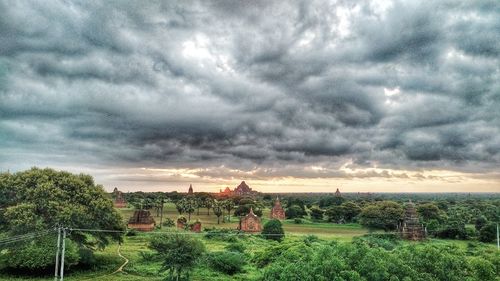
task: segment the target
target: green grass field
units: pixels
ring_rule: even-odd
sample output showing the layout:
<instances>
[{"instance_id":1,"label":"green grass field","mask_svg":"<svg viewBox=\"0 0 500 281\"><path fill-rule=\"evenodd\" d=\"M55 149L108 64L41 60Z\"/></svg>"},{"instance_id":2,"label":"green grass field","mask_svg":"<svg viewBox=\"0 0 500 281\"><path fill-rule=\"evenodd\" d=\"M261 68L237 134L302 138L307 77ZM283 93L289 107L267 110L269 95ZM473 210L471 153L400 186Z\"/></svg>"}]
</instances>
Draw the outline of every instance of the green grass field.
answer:
<instances>
[{"instance_id":1,"label":"green grass field","mask_svg":"<svg viewBox=\"0 0 500 281\"><path fill-rule=\"evenodd\" d=\"M120 248L120 253L130 261L124 268L122 272L115 272L125 261L118 253L118 243L111 244L105 250L96 252L97 264L94 268L87 269L77 268L68 271L65 275L65 280L74 281L95 280L100 281L116 281L121 280L130 281L163 280L164 275L159 274L160 264L144 260L140 252L151 252L147 247L149 237L159 232L169 232L178 231L175 227L171 228L164 227L163 229L147 233L139 233L135 236L126 237ZM337 240L346 242L351 241L353 237L364 235L370 231L357 224L350 224L340 225L322 222L313 222L306 220L301 224L295 224L292 219L283 222L287 241L303 239L307 235L315 235L324 240ZM229 276L213 271L202 264L194 269L191 276L193 280L252 280L259 277L259 271L254 265L248 264L245 272ZM193 213L191 220L199 219L202 223L202 227L207 228L215 227L236 229L238 222L238 218L233 218L228 222L217 224L217 218L213 215L207 216L207 209L200 209L200 214ZM261 239L260 237L248 235L242 238L248 255L262 250L278 242ZM229 242L205 239L203 233L195 234L187 231L187 235L195 235L201 238L209 252L223 250ZM31 280L42 281L49 281L54 279L50 275L43 277L18 277L0 275L0 280L27 281ZM164 218L169 218L175 220L179 216L173 204L168 204L164 211ZM444 243L455 244L462 248L467 248L467 241L443 240L432 239L427 243ZM120 209L125 221L133 214L133 209ZM265 224L269 215L269 210L266 210L263 215ZM159 216L154 218L159 223ZM152 210L153 215L157 214Z\"/></svg>"}]
</instances>

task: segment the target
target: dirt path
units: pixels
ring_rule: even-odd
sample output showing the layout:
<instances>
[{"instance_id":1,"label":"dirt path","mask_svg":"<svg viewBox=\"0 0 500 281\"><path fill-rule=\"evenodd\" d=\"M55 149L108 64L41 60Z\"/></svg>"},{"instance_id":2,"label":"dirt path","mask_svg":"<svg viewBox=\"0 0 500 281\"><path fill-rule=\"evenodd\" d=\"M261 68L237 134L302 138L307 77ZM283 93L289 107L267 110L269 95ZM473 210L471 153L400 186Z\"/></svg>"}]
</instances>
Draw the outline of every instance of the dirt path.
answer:
<instances>
[{"instance_id":1,"label":"dirt path","mask_svg":"<svg viewBox=\"0 0 500 281\"><path fill-rule=\"evenodd\" d=\"M84 279L81 281L85 281L98 279L115 274L121 272L125 274L127 273L123 271L123 269L129 262L129 261L126 257L122 255L120 251L121 247L121 245L118 245L117 252L118 256L125 260L125 262L116 270L114 272L99 276L93 277L88 279Z\"/></svg>"},{"instance_id":2,"label":"dirt path","mask_svg":"<svg viewBox=\"0 0 500 281\"><path fill-rule=\"evenodd\" d=\"M125 260L125 261L117 270L110 274L115 274L119 272L123 272L123 268L129 263L129 261L126 257L122 255L120 251L121 247L121 245L119 245L117 251L118 255Z\"/></svg>"}]
</instances>

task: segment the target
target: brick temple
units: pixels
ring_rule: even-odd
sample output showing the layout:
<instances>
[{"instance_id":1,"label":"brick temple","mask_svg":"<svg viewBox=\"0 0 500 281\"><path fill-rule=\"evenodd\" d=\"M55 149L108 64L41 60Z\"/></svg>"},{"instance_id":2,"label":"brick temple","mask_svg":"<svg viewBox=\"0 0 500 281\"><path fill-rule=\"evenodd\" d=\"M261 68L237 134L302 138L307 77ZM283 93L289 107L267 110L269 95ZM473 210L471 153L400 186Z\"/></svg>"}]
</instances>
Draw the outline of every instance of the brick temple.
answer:
<instances>
[{"instance_id":1,"label":"brick temple","mask_svg":"<svg viewBox=\"0 0 500 281\"><path fill-rule=\"evenodd\" d=\"M425 231L424 227L420 224L417 212L414 205L410 200L405 207L405 213L403 221L399 226L400 235L404 239L417 241L425 238Z\"/></svg>"},{"instance_id":2,"label":"brick temple","mask_svg":"<svg viewBox=\"0 0 500 281\"><path fill-rule=\"evenodd\" d=\"M242 218L240 220L238 229L245 232L251 232L253 233L262 231L262 227L260 218L256 215L254 214L253 209L254 208L251 208L249 214Z\"/></svg>"},{"instance_id":3,"label":"brick temple","mask_svg":"<svg viewBox=\"0 0 500 281\"><path fill-rule=\"evenodd\" d=\"M146 210L137 210L133 213L135 214L130 218L128 222L127 227L131 229L135 229L139 231L153 231L156 224L154 218L152 217L150 212Z\"/></svg>"},{"instance_id":4,"label":"brick temple","mask_svg":"<svg viewBox=\"0 0 500 281\"><path fill-rule=\"evenodd\" d=\"M273 208L271 209L270 218L273 219L284 220L285 218L285 212L281 205L278 197L277 197L274 204Z\"/></svg>"}]
</instances>

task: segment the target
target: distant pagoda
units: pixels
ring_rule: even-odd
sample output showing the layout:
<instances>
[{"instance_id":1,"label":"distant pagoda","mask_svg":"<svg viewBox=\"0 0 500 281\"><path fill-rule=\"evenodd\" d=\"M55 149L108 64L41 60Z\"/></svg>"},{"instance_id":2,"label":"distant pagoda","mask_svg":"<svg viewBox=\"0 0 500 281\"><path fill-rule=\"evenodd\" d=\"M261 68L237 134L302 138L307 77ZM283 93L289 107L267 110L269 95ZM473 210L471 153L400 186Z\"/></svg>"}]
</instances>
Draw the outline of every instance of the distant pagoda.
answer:
<instances>
[{"instance_id":1,"label":"distant pagoda","mask_svg":"<svg viewBox=\"0 0 500 281\"><path fill-rule=\"evenodd\" d=\"M403 221L399 226L399 231L402 238L404 239L417 241L425 238L425 231L424 227L420 224L417 212L413 203L409 200L405 207L405 213Z\"/></svg>"},{"instance_id":2,"label":"distant pagoda","mask_svg":"<svg viewBox=\"0 0 500 281\"><path fill-rule=\"evenodd\" d=\"M335 194L336 197L342 197L341 192L340 194L339 188L337 188Z\"/></svg>"},{"instance_id":3,"label":"distant pagoda","mask_svg":"<svg viewBox=\"0 0 500 281\"><path fill-rule=\"evenodd\" d=\"M115 208L125 208L127 207L127 203L124 197L122 192L120 191L115 187L113 193L114 197L113 204Z\"/></svg>"},{"instance_id":4,"label":"distant pagoda","mask_svg":"<svg viewBox=\"0 0 500 281\"><path fill-rule=\"evenodd\" d=\"M190 186L188 190L188 195L193 195L194 191L193 193L193 188L191 184L190 185Z\"/></svg>"},{"instance_id":5,"label":"distant pagoda","mask_svg":"<svg viewBox=\"0 0 500 281\"><path fill-rule=\"evenodd\" d=\"M273 208L271 209L270 218L273 219L284 220L285 218L285 212L280 203L280 201L278 197L277 197L274 204Z\"/></svg>"}]
</instances>

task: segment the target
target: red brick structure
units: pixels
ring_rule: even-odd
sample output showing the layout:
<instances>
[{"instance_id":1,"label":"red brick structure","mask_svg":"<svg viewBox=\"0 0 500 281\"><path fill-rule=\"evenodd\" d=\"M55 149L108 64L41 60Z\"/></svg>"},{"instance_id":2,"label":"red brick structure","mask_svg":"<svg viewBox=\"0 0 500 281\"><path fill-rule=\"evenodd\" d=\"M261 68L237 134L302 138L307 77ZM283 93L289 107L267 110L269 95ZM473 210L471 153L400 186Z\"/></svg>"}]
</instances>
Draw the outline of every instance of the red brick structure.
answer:
<instances>
[{"instance_id":1,"label":"red brick structure","mask_svg":"<svg viewBox=\"0 0 500 281\"><path fill-rule=\"evenodd\" d=\"M405 207L405 214L403 222L399 226L400 235L404 239L417 241L425 238L425 231L424 227L420 224L417 212L414 205L410 200Z\"/></svg>"},{"instance_id":2,"label":"red brick structure","mask_svg":"<svg viewBox=\"0 0 500 281\"><path fill-rule=\"evenodd\" d=\"M133 229L135 229L139 231L153 231L156 224L154 219L151 215L149 211L145 210L136 210L133 215L129 220L127 227Z\"/></svg>"},{"instance_id":3,"label":"red brick structure","mask_svg":"<svg viewBox=\"0 0 500 281\"><path fill-rule=\"evenodd\" d=\"M280 203L279 198L276 198L276 200L272 209L271 208L270 218L273 219L284 220L285 218L285 212Z\"/></svg>"},{"instance_id":4,"label":"red brick structure","mask_svg":"<svg viewBox=\"0 0 500 281\"><path fill-rule=\"evenodd\" d=\"M197 233L201 232L201 222L198 221L194 223L190 226L190 230L193 232L196 232Z\"/></svg>"},{"instance_id":5,"label":"red brick structure","mask_svg":"<svg viewBox=\"0 0 500 281\"><path fill-rule=\"evenodd\" d=\"M257 192L252 190L246 183L247 182L243 181L233 190L232 190L228 187L225 188L224 191L220 189L219 194L217 195L222 196L227 196L225 197L234 196L251 196L256 194Z\"/></svg>"},{"instance_id":6,"label":"red brick structure","mask_svg":"<svg viewBox=\"0 0 500 281\"><path fill-rule=\"evenodd\" d=\"M114 196L113 204L115 208L125 208L127 207L127 203L123 196L123 193L116 188L115 188L113 192Z\"/></svg>"},{"instance_id":7,"label":"red brick structure","mask_svg":"<svg viewBox=\"0 0 500 281\"><path fill-rule=\"evenodd\" d=\"M252 208L251 207L249 214L242 218L240 220L238 229L245 232L252 232L252 233L256 232L260 232L262 231L262 227L260 218L256 215L254 213Z\"/></svg>"},{"instance_id":8,"label":"red brick structure","mask_svg":"<svg viewBox=\"0 0 500 281\"><path fill-rule=\"evenodd\" d=\"M190 186L188 190L188 195L193 195L194 191L193 193L193 189L191 183Z\"/></svg>"}]
</instances>

